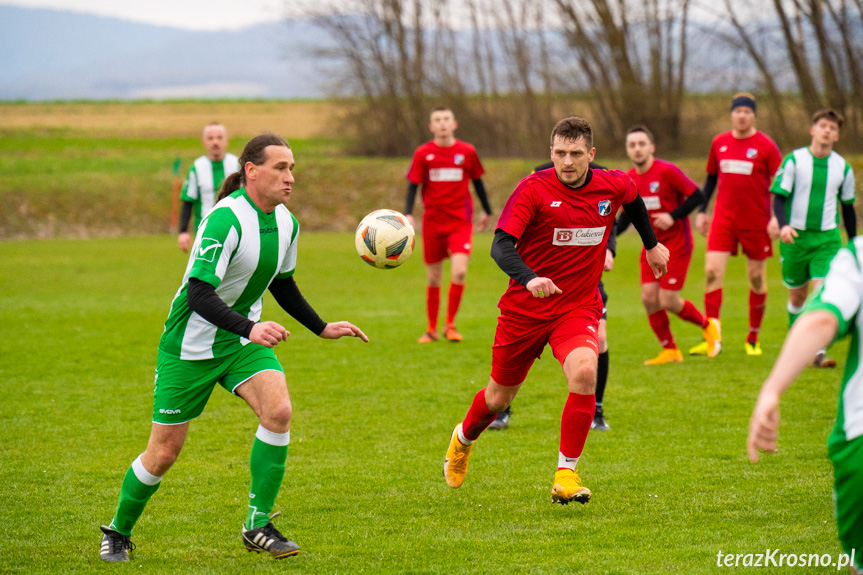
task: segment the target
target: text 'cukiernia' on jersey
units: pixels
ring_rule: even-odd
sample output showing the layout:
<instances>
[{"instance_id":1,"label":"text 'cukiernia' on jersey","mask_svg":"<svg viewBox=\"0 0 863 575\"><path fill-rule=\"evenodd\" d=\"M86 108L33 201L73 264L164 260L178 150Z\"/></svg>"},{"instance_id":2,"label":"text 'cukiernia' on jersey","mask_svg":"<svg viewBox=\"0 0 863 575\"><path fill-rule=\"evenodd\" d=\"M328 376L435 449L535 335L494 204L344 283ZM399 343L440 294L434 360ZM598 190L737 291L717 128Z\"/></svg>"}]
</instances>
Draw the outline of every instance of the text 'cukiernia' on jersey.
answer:
<instances>
[{"instance_id":1,"label":"text 'cukiernia' on jersey","mask_svg":"<svg viewBox=\"0 0 863 575\"><path fill-rule=\"evenodd\" d=\"M192 277L213 285L217 294L230 308L255 322L260 320L262 308L262 297L273 279L289 277L294 273L297 256L297 239L299 228L297 221L284 205L280 205L270 214L265 213L252 202L242 187L218 203L204 220L199 228L182 284L173 301L160 343L160 350L185 360L199 360L225 356L238 350L250 341L238 335L220 329L189 309L187 299L188 279Z\"/></svg>"}]
</instances>

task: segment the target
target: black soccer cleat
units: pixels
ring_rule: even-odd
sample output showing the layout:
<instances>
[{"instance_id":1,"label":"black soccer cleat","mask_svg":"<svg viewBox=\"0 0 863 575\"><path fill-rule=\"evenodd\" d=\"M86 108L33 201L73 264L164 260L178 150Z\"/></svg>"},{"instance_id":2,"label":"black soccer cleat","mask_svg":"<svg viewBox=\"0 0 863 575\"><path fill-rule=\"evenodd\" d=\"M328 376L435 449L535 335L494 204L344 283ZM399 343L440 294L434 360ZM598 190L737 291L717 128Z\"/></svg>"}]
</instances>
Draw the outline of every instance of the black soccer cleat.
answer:
<instances>
[{"instance_id":1,"label":"black soccer cleat","mask_svg":"<svg viewBox=\"0 0 863 575\"><path fill-rule=\"evenodd\" d=\"M511 406L507 406L504 410L498 413L496 417L487 428L491 429L495 429L502 430L507 428L509 424L511 416Z\"/></svg>"},{"instance_id":2,"label":"black soccer cleat","mask_svg":"<svg viewBox=\"0 0 863 575\"><path fill-rule=\"evenodd\" d=\"M100 528L104 534L102 539L100 553L100 558L107 562L127 562L130 560L128 552L135 549L135 545L131 542L130 538L109 527L102 525Z\"/></svg>"},{"instance_id":3,"label":"black soccer cleat","mask_svg":"<svg viewBox=\"0 0 863 575\"><path fill-rule=\"evenodd\" d=\"M599 431L606 431L611 429L607 422L605 421L602 407L596 407L595 414L591 424L591 429Z\"/></svg>"},{"instance_id":4,"label":"black soccer cleat","mask_svg":"<svg viewBox=\"0 0 863 575\"><path fill-rule=\"evenodd\" d=\"M264 526L259 528L248 530L243 526L242 531L242 535L245 548L249 551L270 553L275 559L279 559L296 555L300 552L299 546L286 538L274 527L272 520L280 515L279 511L270 516L270 521Z\"/></svg>"}]
</instances>

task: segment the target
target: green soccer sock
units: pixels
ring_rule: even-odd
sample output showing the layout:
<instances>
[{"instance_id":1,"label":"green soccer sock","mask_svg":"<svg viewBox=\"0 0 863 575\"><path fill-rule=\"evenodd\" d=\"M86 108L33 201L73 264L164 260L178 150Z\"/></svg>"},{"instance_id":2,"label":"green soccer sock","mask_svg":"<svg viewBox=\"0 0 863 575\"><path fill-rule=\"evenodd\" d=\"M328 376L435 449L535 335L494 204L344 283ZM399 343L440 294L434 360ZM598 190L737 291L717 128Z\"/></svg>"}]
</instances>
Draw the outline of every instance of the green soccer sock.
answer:
<instances>
[{"instance_id":1,"label":"green soccer sock","mask_svg":"<svg viewBox=\"0 0 863 575\"><path fill-rule=\"evenodd\" d=\"M252 448L250 460L251 476L251 484L249 496L249 508L245 525L246 529L253 529L264 526L269 522L269 514L273 507L285 472L285 463L288 452L288 447L290 435L289 431L282 434L272 432L259 425Z\"/></svg>"},{"instance_id":2,"label":"green soccer sock","mask_svg":"<svg viewBox=\"0 0 863 575\"><path fill-rule=\"evenodd\" d=\"M131 536L133 527L141 515L149 499L159 488L161 477L157 477L149 473L144 467L139 456L132 464L128 470L123 481L115 515L111 522L110 527L127 536Z\"/></svg>"}]
</instances>

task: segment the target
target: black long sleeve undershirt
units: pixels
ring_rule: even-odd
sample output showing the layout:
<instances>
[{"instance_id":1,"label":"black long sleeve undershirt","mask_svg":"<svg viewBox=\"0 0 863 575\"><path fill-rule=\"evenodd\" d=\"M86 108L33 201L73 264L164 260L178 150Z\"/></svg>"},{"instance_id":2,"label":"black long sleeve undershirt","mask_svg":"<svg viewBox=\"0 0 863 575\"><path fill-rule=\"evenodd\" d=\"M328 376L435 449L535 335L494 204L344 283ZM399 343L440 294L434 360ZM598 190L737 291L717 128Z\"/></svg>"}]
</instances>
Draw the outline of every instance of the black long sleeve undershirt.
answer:
<instances>
[{"instance_id":1,"label":"black long sleeve undershirt","mask_svg":"<svg viewBox=\"0 0 863 575\"><path fill-rule=\"evenodd\" d=\"M778 225L780 229L788 224L786 210L787 197L779 194L773 194L773 211L774 215L777 219Z\"/></svg>"},{"instance_id":2,"label":"black long sleeve undershirt","mask_svg":"<svg viewBox=\"0 0 863 575\"><path fill-rule=\"evenodd\" d=\"M321 334L326 327L327 323L323 321L302 295L293 277L281 279L274 279L269 286L269 290L281 307L302 325L317 335Z\"/></svg>"},{"instance_id":3,"label":"black long sleeve undershirt","mask_svg":"<svg viewBox=\"0 0 863 575\"><path fill-rule=\"evenodd\" d=\"M528 266L527 266L518 253L515 246L517 239L512 235L506 232L501 229L497 229L492 243L491 252L491 257L506 274L515 281L524 286L530 281L539 276Z\"/></svg>"},{"instance_id":4,"label":"black long sleeve undershirt","mask_svg":"<svg viewBox=\"0 0 863 575\"><path fill-rule=\"evenodd\" d=\"M702 189L704 197L703 202L699 210L701 213L705 213L708 208L710 200L716 188L718 180L718 175L714 174L708 174Z\"/></svg>"},{"instance_id":5,"label":"black long sleeve undershirt","mask_svg":"<svg viewBox=\"0 0 863 575\"><path fill-rule=\"evenodd\" d=\"M853 204L841 204L842 220L849 240L857 236L857 217ZM778 194L773 194L773 212L777 219L778 223L780 229L788 224L786 210L788 197Z\"/></svg>"},{"instance_id":6,"label":"black long sleeve undershirt","mask_svg":"<svg viewBox=\"0 0 863 575\"><path fill-rule=\"evenodd\" d=\"M188 226L190 222L192 214L193 208L193 203L188 201L183 201L181 211L179 222L179 227L178 229L179 233L184 233L188 231Z\"/></svg>"},{"instance_id":7,"label":"black long sleeve undershirt","mask_svg":"<svg viewBox=\"0 0 863 575\"><path fill-rule=\"evenodd\" d=\"M415 201L416 196L418 189L418 185L411 182L409 182L407 188L404 212L405 215L411 215Z\"/></svg>"},{"instance_id":8,"label":"black long sleeve undershirt","mask_svg":"<svg viewBox=\"0 0 863 575\"><path fill-rule=\"evenodd\" d=\"M475 190L476 195L480 202L483 209L486 214L491 215L492 211L482 179L479 178L472 180Z\"/></svg>"},{"instance_id":9,"label":"black long sleeve undershirt","mask_svg":"<svg viewBox=\"0 0 863 575\"><path fill-rule=\"evenodd\" d=\"M648 212L642 198L639 194L635 200L622 206L625 214L638 232L640 236L645 249L649 250L654 248L658 243L657 239L650 220Z\"/></svg>"},{"instance_id":10,"label":"black long sleeve undershirt","mask_svg":"<svg viewBox=\"0 0 863 575\"><path fill-rule=\"evenodd\" d=\"M243 337L248 338L255 324L252 320L233 310L217 295L214 287L206 282L193 277L188 279L187 292L187 301L190 309L212 324L219 328Z\"/></svg>"},{"instance_id":11,"label":"black long sleeve undershirt","mask_svg":"<svg viewBox=\"0 0 863 575\"><path fill-rule=\"evenodd\" d=\"M676 208L669 213L675 221L685 218L697 208L703 204L704 196L700 189L696 189L687 199Z\"/></svg>"}]
</instances>

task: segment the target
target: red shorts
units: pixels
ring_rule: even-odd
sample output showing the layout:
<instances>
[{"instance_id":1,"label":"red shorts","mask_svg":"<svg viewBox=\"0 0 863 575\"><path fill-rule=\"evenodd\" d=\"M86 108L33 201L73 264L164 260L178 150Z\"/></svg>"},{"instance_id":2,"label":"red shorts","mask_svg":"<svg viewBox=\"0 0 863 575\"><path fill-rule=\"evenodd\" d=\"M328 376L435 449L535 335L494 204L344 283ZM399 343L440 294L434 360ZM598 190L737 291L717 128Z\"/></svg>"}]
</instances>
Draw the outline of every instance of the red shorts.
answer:
<instances>
[{"instance_id":1,"label":"red shorts","mask_svg":"<svg viewBox=\"0 0 863 575\"><path fill-rule=\"evenodd\" d=\"M738 243L742 246L743 252L750 260L764 260L772 256L772 242L766 230L740 230L724 224L718 224L714 221L710 227L707 240L707 251L729 252L736 257L738 250Z\"/></svg>"},{"instance_id":2,"label":"red shorts","mask_svg":"<svg viewBox=\"0 0 863 575\"><path fill-rule=\"evenodd\" d=\"M671 251L666 275L659 279L656 279L652 270L647 263L646 256L646 251L642 249L640 260L641 280L642 285L656 282L660 282L660 289L671 291L678 291L683 288L692 256L692 251Z\"/></svg>"},{"instance_id":3,"label":"red shorts","mask_svg":"<svg viewBox=\"0 0 863 575\"><path fill-rule=\"evenodd\" d=\"M533 362L540 357L546 343L550 344L553 354L562 365L570 352L579 347L588 347L598 354L598 327L602 309L591 307L581 307L571 311L552 322L544 321L535 321L502 314L498 318L498 324L492 351L492 365L491 378L497 383L504 386L516 386L524 381Z\"/></svg>"},{"instance_id":4,"label":"red shorts","mask_svg":"<svg viewBox=\"0 0 863 575\"><path fill-rule=\"evenodd\" d=\"M463 253L470 256L472 244L472 223L468 222L461 223L444 229L437 229L424 223L423 228L423 243L424 263L429 264L438 263L456 253Z\"/></svg>"}]
</instances>

